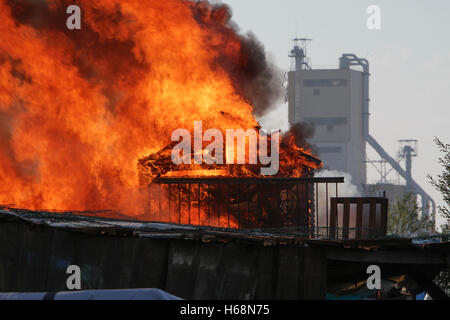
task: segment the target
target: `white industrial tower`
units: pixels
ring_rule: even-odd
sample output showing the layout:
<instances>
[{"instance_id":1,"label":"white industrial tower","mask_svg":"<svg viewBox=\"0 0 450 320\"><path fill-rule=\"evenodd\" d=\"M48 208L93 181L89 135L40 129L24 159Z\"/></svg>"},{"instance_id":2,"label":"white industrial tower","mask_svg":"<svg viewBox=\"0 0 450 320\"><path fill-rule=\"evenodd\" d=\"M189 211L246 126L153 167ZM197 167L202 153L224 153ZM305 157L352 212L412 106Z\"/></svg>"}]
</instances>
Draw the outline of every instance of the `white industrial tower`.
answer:
<instances>
[{"instance_id":1,"label":"white industrial tower","mask_svg":"<svg viewBox=\"0 0 450 320\"><path fill-rule=\"evenodd\" d=\"M353 179L353 183L359 187L361 191L367 190L366 145L368 144L376 151L383 161L387 163L405 179L406 185L405 190L420 195L422 200L423 216L435 215L435 204L431 197L413 180L411 173L411 158L414 154L414 148L407 144L402 151L403 157L406 161L406 169L403 169L399 163L391 157L369 133L369 90L370 70L368 60L360 58L353 54L343 54L339 60L339 69L312 69L307 61L306 44L311 39L294 39L294 47L289 56L294 59L295 65L294 69L288 73L288 87L289 121L290 125L300 122L312 124L315 129L314 136L308 141L316 147L325 168L350 173Z\"/></svg>"},{"instance_id":2,"label":"white industrial tower","mask_svg":"<svg viewBox=\"0 0 450 320\"><path fill-rule=\"evenodd\" d=\"M289 119L290 125L300 122L308 123L314 126L316 132L309 143L315 145L324 164L325 168L347 172L352 175L354 184L362 188L366 183L366 170L365 166L366 154L365 133L367 124L364 122L362 102L366 98L363 93L365 76L363 72L351 70L346 63L339 69L312 70L305 62L305 48L301 48L298 44L299 39L294 39L296 43L290 56L295 59L295 71L288 72L288 81Z\"/></svg>"}]
</instances>

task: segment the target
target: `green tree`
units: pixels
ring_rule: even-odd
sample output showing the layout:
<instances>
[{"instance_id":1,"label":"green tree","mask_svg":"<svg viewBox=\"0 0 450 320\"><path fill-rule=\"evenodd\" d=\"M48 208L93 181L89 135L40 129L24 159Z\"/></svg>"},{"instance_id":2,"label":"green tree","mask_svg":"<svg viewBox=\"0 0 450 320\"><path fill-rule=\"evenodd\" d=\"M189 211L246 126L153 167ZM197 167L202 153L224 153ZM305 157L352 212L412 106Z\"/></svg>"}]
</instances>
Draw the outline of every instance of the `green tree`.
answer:
<instances>
[{"instance_id":1,"label":"green tree","mask_svg":"<svg viewBox=\"0 0 450 320\"><path fill-rule=\"evenodd\" d=\"M424 219L420 218L421 209L418 205L416 195L409 193L397 201L391 209L388 216L388 234L406 238L424 235L431 232L434 224L431 218L426 218Z\"/></svg>"},{"instance_id":2,"label":"green tree","mask_svg":"<svg viewBox=\"0 0 450 320\"><path fill-rule=\"evenodd\" d=\"M432 185L442 194L443 199L445 203L445 206L439 206L439 211L442 215L448 222L444 225L442 227L443 232L450 232L450 168L450 144L445 144L437 138L435 138L435 142L443 154L443 156L439 159L439 163L442 165L443 169L442 173L435 178L428 176L430 180Z\"/></svg>"}]
</instances>

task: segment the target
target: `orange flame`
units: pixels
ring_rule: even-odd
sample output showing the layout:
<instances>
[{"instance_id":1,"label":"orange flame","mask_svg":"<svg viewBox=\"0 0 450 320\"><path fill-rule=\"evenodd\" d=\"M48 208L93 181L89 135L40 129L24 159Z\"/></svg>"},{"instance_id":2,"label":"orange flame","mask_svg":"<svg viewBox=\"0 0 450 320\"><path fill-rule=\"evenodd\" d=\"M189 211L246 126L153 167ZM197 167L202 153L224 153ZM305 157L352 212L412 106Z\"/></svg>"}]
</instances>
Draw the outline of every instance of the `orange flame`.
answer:
<instances>
[{"instance_id":1,"label":"orange flame","mask_svg":"<svg viewBox=\"0 0 450 320\"><path fill-rule=\"evenodd\" d=\"M76 2L83 10L82 29L69 31L65 23L68 16L65 11L72 1L57 0L37 2L29 0L15 1L0 0L0 203L10 203L31 209L92 210L112 209L136 216L144 211L144 195L139 186L136 164L138 160L161 149L168 144L171 134L176 128L190 128L195 120L203 119L212 128L253 128L258 125L252 114L252 105L241 93L236 79L230 70L244 66L249 60L242 52L242 40L228 24L230 18L225 8L212 6L205 2L196 3L183 0L146 1L136 0L81 0Z\"/></svg>"}]
</instances>

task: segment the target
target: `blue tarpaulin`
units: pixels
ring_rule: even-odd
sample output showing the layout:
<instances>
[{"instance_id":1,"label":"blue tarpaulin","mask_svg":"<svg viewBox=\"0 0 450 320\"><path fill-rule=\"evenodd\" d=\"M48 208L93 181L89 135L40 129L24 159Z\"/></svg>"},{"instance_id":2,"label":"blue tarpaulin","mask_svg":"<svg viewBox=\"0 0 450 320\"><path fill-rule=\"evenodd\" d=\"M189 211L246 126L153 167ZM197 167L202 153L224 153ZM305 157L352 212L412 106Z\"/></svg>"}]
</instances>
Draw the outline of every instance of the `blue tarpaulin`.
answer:
<instances>
[{"instance_id":1,"label":"blue tarpaulin","mask_svg":"<svg viewBox=\"0 0 450 320\"><path fill-rule=\"evenodd\" d=\"M0 293L0 300L182 300L159 289L127 289L125 290L94 290L78 291L62 292L50 293L46 292L40 293Z\"/></svg>"}]
</instances>

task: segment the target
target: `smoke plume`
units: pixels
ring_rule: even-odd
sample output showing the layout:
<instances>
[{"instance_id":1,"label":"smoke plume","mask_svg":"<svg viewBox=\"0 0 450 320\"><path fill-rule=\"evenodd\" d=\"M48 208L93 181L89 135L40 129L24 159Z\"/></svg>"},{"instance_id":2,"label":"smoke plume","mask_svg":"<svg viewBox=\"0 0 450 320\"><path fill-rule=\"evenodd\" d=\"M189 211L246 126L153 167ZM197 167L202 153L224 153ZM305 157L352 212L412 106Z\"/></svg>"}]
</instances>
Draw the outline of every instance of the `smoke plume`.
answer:
<instances>
[{"instance_id":1,"label":"smoke plume","mask_svg":"<svg viewBox=\"0 0 450 320\"><path fill-rule=\"evenodd\" d=\"M238 25L232 20L232 10L227 4L218 3L213 6L211 17L238 36L240 40L241 46L237 63L226 54L220 55L216 58L216 62L230 73L235 83L235 89L251 103L253 107L253 114L257 117L261 117L273 108L281 101L283 94L282 80L283 74L281 70L270 61L265 51L265 47L251 31L241 35ZM204 23L204 15L197 13L196 16L200 23ZM202 0L200 8L203 6L211 6L206 2Z\"/></svg>"}]
</instances>

